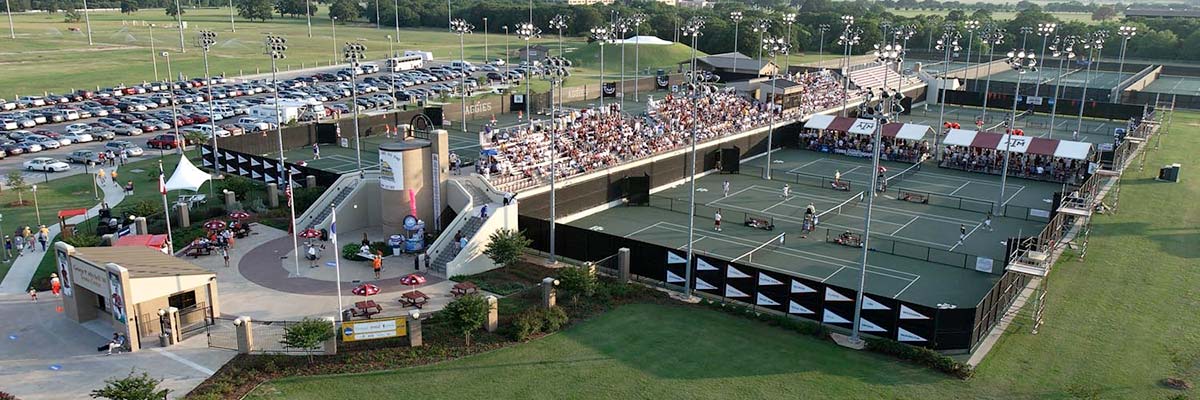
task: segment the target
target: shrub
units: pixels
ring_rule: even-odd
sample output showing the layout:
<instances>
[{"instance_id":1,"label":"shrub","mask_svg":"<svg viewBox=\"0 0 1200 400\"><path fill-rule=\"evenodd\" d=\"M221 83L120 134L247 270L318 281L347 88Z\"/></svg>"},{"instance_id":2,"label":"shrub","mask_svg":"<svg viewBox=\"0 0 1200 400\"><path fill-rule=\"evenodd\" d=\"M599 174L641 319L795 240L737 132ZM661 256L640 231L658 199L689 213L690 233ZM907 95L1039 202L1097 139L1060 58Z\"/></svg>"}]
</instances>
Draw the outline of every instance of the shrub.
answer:
<instances>
[{"instance_id":1,"label":"shrub","mask_svg":"<svg viewBox=\"0 0 1200 400\"><path fill-rule=\"evenodd\" d=\"M537 309L529 309L517 315L513 320L514 330L514 340L519 341L526 341L541 331L545 322Z\"/></svg>"},{"instance_id":2,"label":"shrub","mask_svg":"<svg viewBox=\"0 0 1200 400\"><path fill-rule=\"evenodd\" d=\"M343 258L348 260L355 261L366 261L366 259L358 255L361 245L356 243L349 244L343 245L341 252Z\"/></svg>"},{"instance_id":3,"label":"shrub","mask_svg":"<svg viewBox=\"0 0 1200 400\"><path fill-rule=\"evenodd\" d=\"M961 379L968 379L973 376L974 371L967 364L961 363L930 349L907 345L893 340L869 337L865 339L867 343L867 349L871 351L892 356L904 360L910 361L957 377Z\"/></svg>"},{"instance_id":4,"label":"shrub","mask_svg":"<svg viewBox=\"0 0 1200 400\"><path fill-rule=\"evenodd\" d=\"M170 391L169 389L157 389L162 380L154 379L146 372L136 376L132 370L126 378L111 378L105 381L105 386L100 389L93 390L90 396L94 398L104 398L116 400L152 400L165 399Z\"/></svg>"},{"instance_id":5,"label":"shrub","mask_svg":"<svg viewBox=\"0 0 1200 400\"><path fill-rule=\"evenodd\" d=\"M506 267L511 266L519 261L525 249L532 241L525 237L523 232L509 229L500 229L491 234L489 242L485 249L484 253L496 263Z\"/></svg>"},{"instance_id":6,"label":"shrub","mask_svg":"<svg viewBox=\"0 0 1200 400\"><path fill-rule=\"evenodd\" d=\"M334 337L334 331L331 323L324 320L305 317L302 321L295 324L286 326L284 334L279 343L289 348L296 348L300 349L313 350L317 348L324 342ZM313 361L311 352L308 356L310 364Z\"/></svg>"},{"instance_id":7,"label":"shrub","mask_svg":"<svg viewBox=\"0 0 1200 400\"><path fill-rule=\"evenodd\" d=\"M483 297L476 294L461 297L448 304L438 316L446 321L454 332L463 335L466 346L470 346L470 341L471 333L481 327L486 321L487 315L489 311L489 306L487 302Z\"/></svg>"},{"instance_id":8,"label":"shrub","mask_svg":"<svg viewBox=\"0 0 1200 400\"><path fill-rule=\"evenodd\" d=\"M559 277L560 283L559 287L567 293L571 298L571 303L577 303L580 297L591 297L595 293L598 283L596 276L587 269L568 266L560 270Z\"/></svg>"},{"instance_id":9,"label":"shrub","mask_svg":"<svg viewBox=\"0 0 1200 400\"><path fill-rule=\"evenodd\" d=\"M553 308L541 310L544 321L544 331L548 333L557 331L563 328L570 319L564 309L560 307L551 307Z\"/></svg>"},{"instance_id":10,"label":"shrub","mask_svg":"<svg viewBox=\"0 0 1200 400\"><path fill-rule=\"evenodd\" d=\"M95 247L101 245L101 238L98 236L90 234L77 234L63 238L60 240L75 247Z\"/></svg>"},{"instance_id":11,"label":"shrub","mask_svg":"<svg viewBox=\"0 0 1200 400\"><path fill-rule=\"evenodd\" d=\"M162 214L161 204L150 200L139 200L125 207L122 207L125 213L136 216L150 218L150 217Z\"/></svg>"}]
</instances>

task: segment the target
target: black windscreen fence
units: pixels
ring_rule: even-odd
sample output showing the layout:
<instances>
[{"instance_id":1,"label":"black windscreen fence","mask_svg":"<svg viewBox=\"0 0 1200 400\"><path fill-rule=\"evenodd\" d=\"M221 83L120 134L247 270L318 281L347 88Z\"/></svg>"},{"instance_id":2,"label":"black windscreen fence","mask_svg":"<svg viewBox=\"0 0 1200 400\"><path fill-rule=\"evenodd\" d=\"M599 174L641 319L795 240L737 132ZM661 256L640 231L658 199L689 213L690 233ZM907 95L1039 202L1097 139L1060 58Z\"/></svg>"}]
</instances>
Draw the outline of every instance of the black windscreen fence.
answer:
<instances>
[{"instance_id":1,"label":"black windscreen fence","mask_svg":"<svg viewBox=\"0 0 1200 400\"><path fill-rule=\"evenodd\" d=\"M1141 119L1146 111L1147 106L1093 101L1082 102L1084 117L1114 120L1127 120L1131 118ZM1033 109L1034 113L1048 115L1052 110L1059 115L1065 115L1069 116L1078 115L1081 104L1080 99L1059 98L1056 109L1054 103L1055 99L1047 97L1037 97L1022 95L1018 100L1018 110L1025 110ZM947 90L943 99L949 104L983 107L985 93L968 91ZM1013 103L1013 95L993 92L988 98L988 108L1007 110L1011 110Z\"/></svg>"}]
</instances>

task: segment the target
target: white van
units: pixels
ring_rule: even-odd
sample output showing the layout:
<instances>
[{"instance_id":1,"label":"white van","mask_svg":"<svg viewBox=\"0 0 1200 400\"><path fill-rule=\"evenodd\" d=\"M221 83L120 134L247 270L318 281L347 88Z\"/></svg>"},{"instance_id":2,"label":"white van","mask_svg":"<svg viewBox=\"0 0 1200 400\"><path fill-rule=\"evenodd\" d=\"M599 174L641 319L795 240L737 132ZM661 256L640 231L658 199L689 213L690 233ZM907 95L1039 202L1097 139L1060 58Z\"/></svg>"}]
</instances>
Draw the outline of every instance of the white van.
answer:
<instances>
[{"instance_id":1,"label":"white van","mask_svg":"<svg viewBox=\"0 0 1200 400\"><path fill-rule=\"evenodd\" d=\"M58 114L62 116L64 120L68 121L72 121L77 120L80 118L78 111L71 109L59 109Z\"/></svg>"},{"instance_id":2,"label":"white van","mask_svg":"<svg viewBox=\"0 0 1200 400\"><path fill-rule=\"evenodd\" d=\"M407 50L404 52L404 56L416 56L420 57L425 61L433 61L433 56L432 52L425 51L411 50Z\"/></svg>"},{"instance_id":3,"label":"white van","mask_svg":"<svg viewBox=\"0 0 1200 400\"><path fill-rule=\"evenodd\" d=\"M464 70L470 72L475 72L478 68L468 61L458 60L454 60L456 61L452 61L450 65L452 69L460 70Z\"/></svg>"}]
</instances>

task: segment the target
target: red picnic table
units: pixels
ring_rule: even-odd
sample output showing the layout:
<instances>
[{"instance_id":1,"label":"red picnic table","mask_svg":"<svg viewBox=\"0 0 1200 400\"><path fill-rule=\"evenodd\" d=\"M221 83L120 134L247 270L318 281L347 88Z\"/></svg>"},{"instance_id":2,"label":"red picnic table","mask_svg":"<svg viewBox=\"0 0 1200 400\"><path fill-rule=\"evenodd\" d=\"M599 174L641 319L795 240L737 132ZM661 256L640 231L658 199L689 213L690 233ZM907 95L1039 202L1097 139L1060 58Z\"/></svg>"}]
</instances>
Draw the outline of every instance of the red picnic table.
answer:
<instances>
[{"instance_id":1,"label":"red picnic table","mask_svg":"<svg viewBox=\"0 0 1200 400\"><path fill-rule=\"evenodd\" d=\"M418 308L422 308L428 301L431 298L419 290L414 290L409 292L405 292L401 297L399 301L406 306L410 306Z\"/></svg>"}]
</instances>

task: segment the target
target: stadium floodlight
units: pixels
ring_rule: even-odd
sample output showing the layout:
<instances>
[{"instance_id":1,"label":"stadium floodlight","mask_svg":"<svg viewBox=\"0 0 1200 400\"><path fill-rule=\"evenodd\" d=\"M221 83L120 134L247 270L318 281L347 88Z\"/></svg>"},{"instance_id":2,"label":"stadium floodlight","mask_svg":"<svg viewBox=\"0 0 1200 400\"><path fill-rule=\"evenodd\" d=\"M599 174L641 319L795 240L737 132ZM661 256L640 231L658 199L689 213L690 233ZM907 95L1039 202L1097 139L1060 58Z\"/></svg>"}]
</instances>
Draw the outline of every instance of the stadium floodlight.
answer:
<instances>
[{"instance_id":1,"label":"stadium floodlight","mask_svg":"<svg viewBox=\"0 0 1200 400\"><path fill-rule=\"evenodd\" d=\"M88 42L89 46L94 45L91 25L90 22L90 13L88 7L87 0L83 0L82 3L85 22L85 28L87 31ZM6 0L6 4L12 1L13 0Z\"/></svg>"},{"instance_id":2,"label":"stadium floodlight","mask_svg":"<svg viewBox=\"0 0 1200 400\"><path fill-rule=\"evenodd\" d=\"M356 168L360 175L364 173L362 162L359 116L359 107L357 95L359 90L356 82L359 69L359 62L365 58L366 45L355 41L345 43L342 49L343 57L349 65L351 79L352 105L354 124L355 147L356 153Z\"/></svg>"},{"instance_id":3,"label":"stadium floodlight","mask_svg":"<svg viewBox=\"0 0 1200 400\"><path fill-rule=\"evenodd\" d=\"M941 159L941 151L940 140L949 131L945 127L945 121L944 117L945 107L944 101L949 73L950 63L952 55L956 57L961 49L959 42L961 35L954 26L950 24L946 24L943 28L943 32L940 38L936 42L936 50L944 52L944 60L943 64L945 68L939 81L938 88L940 92L939 101L940 108L939 115L938 131L935 135L935 158L939 163Z\"/></svg>"},{"instance_id":4,"label":"stadium floodlight","mask_svg":"<svg viewBox=\"0 0 1200 400\"><path fill-rule=\"evenodd\" d=\"M739 11L734 11L730 13L730 20L735 24L734 31L734 45L733 52L736 54L733 58L733 71L737 72L737 61L739 57L735 56L738 51L738 36L740 31L739 27L741 22L744 18L743 12Z\"/></svg>"},{"instance_id":5,"label":"stadium floodlight","mask_svg":"<svg viewBox=\"0 0 1200 400\"><path fill-rule=\"evenodd\" d=\"M556 218L556 178L559 172L558 165L559 154L558 149L558 138L557 134L560 129L554 102L552 98L550 116L550 139L551 143L549 147L550 183L549 195L550 213L550 234L548 259L551 264L556 262L555 222ZM552 57L547 59L544 77L551 82L551 93L553 93L555 86L559 87L561 101L562 85L570 74L569 68L570 63L564 57Z\"/></svg>"},{"instance_id":6,"label":"stadium floodlight","mask_svg":"<svg viewBox=\"0 0 1200 400\"><path fill-rule=\"evenodd\" d=\"M763 18L765 19L759 19L754 25L752 31L759 34L759 42L762 42L764 36L767 31L771 28L771 24L770 20ZM758 56L759 68L758 66L757 76L761 78L762 64L762 57L763 51L761 47L759 49Z\"/></svg>"},{"instance_id":7,"label":"stadium floodlight","mask_svg":"<svg viewBox=\"0 0 1200 400\"><path fill-rule=\"evenodd\" d=\"M1064 64L1068 60L1073 60L1076 56L1074 49L1077 40L1075 36L1056 36L1048 48L1052 52L1052 56L1060 60L1057 73L1058 78L1055 79L1055 86L1053 95L1051 96L1052 102L1052 109L1050 115L1050 128L1048 138L1053 138L1053 134L1055 129L1055 122L1059 92L1061 85L1061 80Z\"/></svg>"},{"instance_id":8,"label":"stadium floodlight","mask_svg":"<svg viewBox=\"0 0 1200 400\"><path fill-rule=\"evenodd\" d=\"M1054 35L1058 27L1056 23L1039 23L1037 27L1037 34L1042 37L1042 41L1040 57L1045 61L1045 54L1049 37ZM1039 69L1037 80L1035 87L1035 92L1034 96L1036 97L1040 96L1040 87L1042 83L1042 69Z\"/></svg>"},{"instance_id":9,"label":"stadium floodlight","mask_svg":"<svg viewBox=\"0 0 1200 400\"><path fill-rule=\"evenodd\" d=\"M210 128L213 133L212 138L212 154L214 154L214 168L219 175L222 171L221 162L222 157L217 157L218 146L217 139L219 135L215 134L217 132L215 108L213 102L214 98L212 94L213 79L210 73L208 56L211 48L216 42L217 34L209 30L200 30L197 35L197 44L203 51L203 56L205 76L205 80L204 85L207 91L208 97L207 101L209 112L209 118ZM209 197L214 199L213 185L209 184L209 188L210 192Z\"/></svg>"},{"instance_id":10,"label":"stadium floodlight","mask_svg":"<svg viewBox=\"0 0 1200 400\"><path fill-rule=\"evenodd\" d=\"M862 245L862 253L858 286L856 296L852 332L848 340L851 344L862 345L860 334L862 305L864 298L868 254L871 248L869 244L873 206L873 200L877 195L877 190L881 185L880 162L882 127L890 122L904 111L902 104L904 96L901 90L881 89L877 95L875 90L868 88L864 100L858 107L859 118L872 120L874 126L872 130L872 168L869 194L865 195L867 204L864 219L863 233L861 237ZM875 51L876 61L886 65L901 64L903 51L899 46L888 45L883 47L877 46Z\"/></svg>"},{"instance_id":11,"label":"stadium floodlight","mask_svg":"<svg viewBox=\"0 0 1200 400\"><path fill-rule=\"evenodd\" d=\"M179 35L179 41L180 53L186 53L184 33L184 28L182 18L182 11L180 7L180 0L175 0L176 16Z\"/></svg>"},{"instance_id":12,"label":"stadium floodlight","mask_svg":"<svg viewBox=\"0 0 1200 400\"><path fill-rule=\"evenodd\" d=\"M467 134L468 130L466 120L466 111L467 113L466 99L469 95L465 79L471 72L466 68L465 47L465 35L471 34L475 26L462 19L453 19L450 24L451 31L460 37L460 55L463 65L463 72L461 77L459 86L461 98L461 123L463 132Z\"/></svg>"},{"instance_id":13,"label":"stadium floodlight","mask_svg":"<svg viewBox=\"0 0 1200 400\"><path fill-rule=\"evenodd\" d=\"M966 60L966 65L968 69L970 68L971 62L972 44L973 46L975 32L982 26L979 20L968 20L963 23L965 29L968 33ZM977 85L977 70L972 79L972 89L974 90ZM968 70L967 73L972 72Z\"/></svg>"},{"instance_id":14,"label":"stadium floodlight","mask_svg":"<svg viewBox=\"0 0 1200 400\"><path fill-rule=\"evenodd\" d=\"M685 268L684 296L691 298L692 292L691 275L694 256L696 193L696 172L697 145L699 124L692 124L690 146L689 194L689 206L688 239L686 257L687 268ZM696 69L696 52L698 37L702 35L704 20L700 17L692 17L680 28L682 36L691 36L692 64L688 76L688 86L692 92L692 96L700 97L704 91L702 87L703 82ZM700 101L697 97L693 102L693 117L698 121L700 110Z\"/></svg>"},{"instance_id":15,"label":"stadium floodlight","mask_svg":"<svg viewBox=\"0 0 1200 400\"><path fill-rule=\"evenodd\" d=\"M770 80L771 90L770 99L768 99L769 124L768 143L765 160L765 164L763 178L768 180L771 179L771 164L773 144L773 137L775 121L782 112L784 102L776 97L776 88L778 87L780 78L779 69L775 68ZM790 53L791 46L787 38L779 37L765 37L762 42L762 49L767 52L772 59L773 64L777 60L777 56L781 54L786 55Z\"/></svg>"},{"instance_id":16,"label":"stadium floodlight","mask_svg":"<svg viewBox=\"0 0 1200 400\"><path fill-rule=\"evenodd\" d=\"M1011 146L1014 141L1022 142L1029 139L1017 135L1016 122L1016 117L1018 113L1019 96L1023 76L1028 72L1038 70L1038 58L1033 50L1021 49L1015 49L1007 52L1007 62L1012 69L1017 72L1018 76L1014 90L1012 113L1008 122L1007 135L1004 136L1005 147L1001 178L1001 184L994 207L994 215L1003 215L1004 199L1011 154Z\"/></svg>"},{"instance_id":17,"label":"stadium floodlight","mask_svg":"<svg viewBox=\"0 0 1200 400\"><path fill-rule=\"evenodd\" d=\"M844 54L843 72L848 71L850 66L850 57L853 47L861 42L863 29L853 26L853 16L842 16L843 21L849 21L845 27L843 32L838 39L838 44L843 46ZM849 78L849 73L843 73L843 103L840 112L842 116L846 116L847 109Z\"/></svg>"},{"instance_id":18,"label":"stadium floodlight","mask_svg":"<svg viewBox=\"0 0 1200 400\"><path fill-rule=\"evenodd\" d=\"M604 104L604 92L606 89L606 83L604 80L604 61L605 57L604 50L604 45L613 42L613 33L610 26L606 25L593 27L589 30L590 38L598 44L600 48L600 76L601 86L600 107L603 108Z\"/></svg>"},{"instance_id":19,"label":"stadium floodlight","mask_svg":"<svg viewBox=\"0 0 1200 400\"><path fill-rule=\"evenodd\" d=\"M986 78L982 111L982 115L979 122L986 123L987 119L988 104L990 89L991 73L991 69L994 59L995 48L1003 44L1006 30L1000 27L993 27L981 33L981 39L989 48L989 61L987 65Z\"/></svg>"},{"instance_id":20,"label":"stadium floodlight","mask_svg":"<svg viewBox=\"0 0 1200 400\"><path fill-rule=\"evenodd\" d=\"M1126 47L1128 43L1137 33L1138 28L1134 26L1120 26L1117 32L1117 35L1121 36L1120 64L1118 75L1118 82L1121 82L1123 75L1123 70L1125 59Z\"/></svg>"},{"instance_id":21,"label":"stadium floodlight","mask_svg":"<svg viewBox=\"0 0 1200 400\"><path fill-rule=\"evenodd\" d=\"M640 61L640 45L641 39L640 32L640 28L647 20L647 15L640 13L636 13L627 18L628 23L631 25L635 32L636 43L634 44L635 48L635 82L634 86L635 98L635 102L640 101L639 90L639 83L641 78Z\"/></svg>"},{"instance_id":22,"label":"stadium floodlight","mask_svg":"<svg viewBox=\"0 0 1200 400\"><path fill-rule=\"evenodd\" d=\"M820 24L818 26L819 36L818 65L822 65L823 59L823 46L825 42L825 35L831 28L829 24Z\"/></svg>"},{"instance_id":23,"label":"stadium floodlight","mask_svg":"<svg viewBox=\"0 0 1200 400\"><path fill-rule=\"evenodd\" d=\"M796 23L797 17L797 13L786 13L783 17L783 21L787 28L785 39L789 50L791 46L792 26ZM785 57L785 64L784 71L790 75L790 51L784 51Z\"/></svg>"},{"instance_id":24,"label":"stadium floodlight","mask_svg":"<svg viewBox=\"0 0 1200 400\"><path fill-rule=\"evenodd\" d=\"M6 9L10 27L10 39L15 40L15 27L13 21L11 7L11 0L5 0Z\"/></svg>"},{"instance_id":25,"label":"stadium floodlight","mask_svg":"<svg viewBox=\"0 0 1200 400\"><path fill-rule=\"evenodd\" d=\"M630 21L626 18L619 18L610 25L614 35L614 40L618 38L622 41L620 42L621 56L621 71L619 100L622 110L624 110L625 84L625 68L626 64L625 59L625 45L627 41L627 34L632 28Z\"/></svg>"},{"instance_id":26,"label":"stadium floodlight","mask_svg":"<svg viewBox=\"0 0 1200 400\"><path fill-rule=\"evenodd\" d=\"M290 212L291 222L293 229L292 234L294 253L293 259L296 278L300 276L299 264L300 254L296 232L296 218L293 198L294 192L292 175L290 169L286 166L284 149L282 137L282 127L286 122L280 109L280 103L277 73L277 60L286 59L287 39L283 37L269 34L264 38L265 52L271 60L271 72L274 97L274 120L269 122L274 124L277 137L279 154L277 182L284 187Z\"/></svg>"},{"instance_id":27,"label":"stadium floodlight","mask_svg":"<svg viewBox=\"0 0 1200 400\"><path fill-rule=\"evenodd\" d=\"M1023 26L1019 28L1019 32L1022 36L1022 41L1021 48L1026 48L1027 40L1029 34L1035 32L1035 28L1028 26Z\"/></svg>"},{"instance_id":28,"label":"stadium floodlight","mask_svg":"<svg viewBox=\"0 0 1200 400\"><path fill-rule=\"evenodd\" d=\"M1101 29L1094 32L1081 40L1084 47L1088 52L1088 63L1085 69L1085 77L1079 103L1080 105L1078 114L1076 131L1082 130L1082 123L1083 111L1085 108L1087 92L1091 77L1091 70L1092 64L1096 64L1096 71L1099 71L1099 65L1106 39L1109 37L1109 31Z\"/></svg>"}]
</instances>

